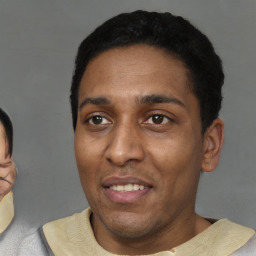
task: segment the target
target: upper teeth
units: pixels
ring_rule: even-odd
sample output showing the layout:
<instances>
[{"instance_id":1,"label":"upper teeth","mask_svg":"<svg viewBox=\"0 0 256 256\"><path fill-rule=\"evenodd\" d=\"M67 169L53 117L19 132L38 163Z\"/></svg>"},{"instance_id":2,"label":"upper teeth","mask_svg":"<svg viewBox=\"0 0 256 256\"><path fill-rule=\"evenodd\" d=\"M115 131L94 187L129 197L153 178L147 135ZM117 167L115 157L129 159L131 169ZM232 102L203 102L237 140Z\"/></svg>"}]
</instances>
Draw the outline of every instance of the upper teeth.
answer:
<instances>
[{"instance_id":1,"label":"upper teeth","mask_svg":"<svg viewBox=\"0 0 256 256\"><path fill-rule=\"evenodd\" d=\"M126 185L116 185L110 186L110 189L112 189L116 191L123 192L127 192L141 190L145 189L146 188L142 185L134 184L128 184Z\"/></svg>"}]
</instances>

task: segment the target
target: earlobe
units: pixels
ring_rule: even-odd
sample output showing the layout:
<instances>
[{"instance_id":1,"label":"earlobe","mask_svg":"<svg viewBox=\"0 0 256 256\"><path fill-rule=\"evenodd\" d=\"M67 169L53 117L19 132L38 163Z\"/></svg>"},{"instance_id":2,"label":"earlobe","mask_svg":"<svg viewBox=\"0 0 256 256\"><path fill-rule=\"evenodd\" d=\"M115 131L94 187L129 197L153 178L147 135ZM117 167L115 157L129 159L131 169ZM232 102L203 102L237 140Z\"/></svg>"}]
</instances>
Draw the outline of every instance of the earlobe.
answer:
<instances>
[{"instance_id":1,"label":"earlobe","mask_svg":"<svg viewBox=\"0 0 256 256\"><path fill-rule=\"evenodd\" d=\"M201 169L206 172L210 172L214 170L217 167L219 160L224 139L224 124L222 120L220 119L215 119L212 124L208 128L205 133L204 138L204 153L202 165Z\"/></svg>"}]
</instances>

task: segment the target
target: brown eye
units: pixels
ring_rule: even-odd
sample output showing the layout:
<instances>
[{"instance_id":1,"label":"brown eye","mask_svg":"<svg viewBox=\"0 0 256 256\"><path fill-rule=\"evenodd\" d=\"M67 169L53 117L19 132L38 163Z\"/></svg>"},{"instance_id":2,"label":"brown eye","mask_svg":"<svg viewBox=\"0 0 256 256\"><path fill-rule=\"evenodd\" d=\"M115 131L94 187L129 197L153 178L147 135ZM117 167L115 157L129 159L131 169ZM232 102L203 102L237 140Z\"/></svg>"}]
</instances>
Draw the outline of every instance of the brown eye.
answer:
<instances>
[{"instance_id":1,"label":"brown eye","mask_svg":"<svg viewBox=\"0 0 256 256\"><path fill-rule=\"evenodd\" d=\"M91 117L88 121L90 124L95 125L109 124L110 123L105 117L98 115Z\"/></svg>"},{"instance_id":2,"label":"brown eye","mask_svg":"<svg viewBox=\"0 0 256 256\"><path fill-rule=\"evenodd\" d=\"M152 122L156 124L161 124L163 121L164 117L160 115L156 115L152 116Z\"/></svg>"},{"instance_id":3,"label":"brown eye","mask_svg":"<svg viewBox=\"0 0 256 256\"><path fill-rule=\"evenodd\" d=\"M169 120L170 119L166 117L166 116L158 114L154 114L156 115L152 115L147 121L147 123L154 124L164 124L168 122Z\"/></svg>"}]
</instances>

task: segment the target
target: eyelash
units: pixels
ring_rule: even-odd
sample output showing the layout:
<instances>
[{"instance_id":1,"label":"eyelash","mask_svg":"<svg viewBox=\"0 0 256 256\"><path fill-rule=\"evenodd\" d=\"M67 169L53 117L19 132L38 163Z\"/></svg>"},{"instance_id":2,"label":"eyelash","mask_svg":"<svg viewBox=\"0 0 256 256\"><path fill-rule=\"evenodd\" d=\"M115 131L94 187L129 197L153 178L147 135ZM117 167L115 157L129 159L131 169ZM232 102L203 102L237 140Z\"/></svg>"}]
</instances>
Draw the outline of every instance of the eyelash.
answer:
<instances>
[{"instance_id":1,"label":"eyelash","mask_svg":"<svg viewBox=\"0 0 256 256\"><path fill-rule=\"evenodd\" d=\"M146 121L142 122L145 124L160 125L164 125L168 123L174 121L169 117L163 114L159 113L155 113L153 114L152 114L148 117L147 117ZM110 121L104 116L100 114L96 114L90 117L85 120L85 123L87 123L94 126L106 125L111 124L111 121ZM97 124L93 123L93 119L95 118L100 118L102 122L102 120L106 120L105 123L101 123L101 122ZM157 120L154 121L156 121L160 120L160 123L154 123L152 119L155 117L161 118ZM152 122L149 122L149 121L151 118Z\"/></svg>"},{"instance_id":2,"label":"eyelash","mask_svg":"<svg viewBox=\"0 0 256 256\"><path fill-rule=\"evenodd\" d=\"M94 117L95 118L99 118L107 120L108 121L104 124L103 125L112 123L105 117L101 115L95 115L93 116L92 116L86 120L86 122L92 125L97 125L97 124L95 124L91 123ZM99 125L102 125L102 123L98 124Z\"/></svg>"},{"instance_id":3,"label":"eyelash","mask_svg":"<svg viewBox=\"0 0 256 256\"><path fill-rule=\"evenodd\" d=\"M153 122L149 124L156 125L164 125L171 121L172 121L172 119L165 115L160 113L153 113L155 114L151 114L146 120L147 121L143 123L149 123L148 121L151 119L155 118L153 117L158 117L162 118L162 122L160 123L153 123ZM155 121L157 121L156 119ZM161 119L160 120L161 122Z\"/></svg>"},{"instance_id":4,"label":"eyelash","mask_svg":"<svg viewBox=\"0 0 256 256\"><path fill-rule=\"evenodd\" d=\"M0 164L0 168L6 168L10 166L10 164Z\"/></svg>"}]
</instances>

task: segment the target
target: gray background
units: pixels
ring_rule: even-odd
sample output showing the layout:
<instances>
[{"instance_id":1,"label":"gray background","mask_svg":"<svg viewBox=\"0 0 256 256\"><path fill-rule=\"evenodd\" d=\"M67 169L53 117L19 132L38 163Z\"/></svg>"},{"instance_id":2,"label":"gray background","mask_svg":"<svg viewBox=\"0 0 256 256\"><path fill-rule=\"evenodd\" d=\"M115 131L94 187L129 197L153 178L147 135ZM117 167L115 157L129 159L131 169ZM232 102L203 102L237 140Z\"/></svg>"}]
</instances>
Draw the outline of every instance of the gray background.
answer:
<instances>
[{"instance_id":1,"label":"gray background","mask_svg":"<svg viewBox=\"0 0 256 256\"><path fill-rule=\"evenodd\" d=\"M225 142L219 167L212 173L202 175L196 207L199 214L216 218L226 217L232 220L255 228L256 210L256 172L255 168L256 150L256 115L255 111L256 81L256 0L148 0L102 0L98 1L80 0L75 1L61 0L26 0L20 1L0 0L0 106L8 112L13 120L15 136L14 147L14 158L19 170L19 175L14 189L15 195L16 219L4 237L0 238L0 254L5 250L4 255L15 255L15 250L22 235L32 231L41 224L51 220L69 215L86 207L87 203L80 185L73 150L73 135L69 102L69 91L74 59L78 45L84 37L105 20L119 13L141 9L160 11L167 11L186 17L208 35L223 60L226 77L223 93L224 99L221 116L225 123Z\"/></svg>"}]
</instances>

